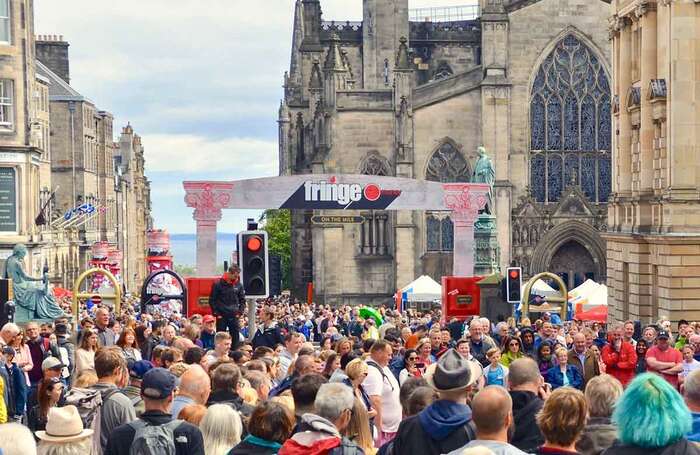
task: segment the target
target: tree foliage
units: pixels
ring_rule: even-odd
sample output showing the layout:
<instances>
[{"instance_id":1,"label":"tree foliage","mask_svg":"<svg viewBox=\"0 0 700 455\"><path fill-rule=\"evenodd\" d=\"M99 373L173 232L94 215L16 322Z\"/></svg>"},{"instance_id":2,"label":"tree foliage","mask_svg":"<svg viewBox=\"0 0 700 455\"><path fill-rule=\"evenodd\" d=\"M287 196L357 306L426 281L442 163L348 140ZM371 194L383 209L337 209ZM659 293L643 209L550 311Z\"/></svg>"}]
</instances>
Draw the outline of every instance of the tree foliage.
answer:
<instances>
[{"instance_id":1,"label":"tree foliage","mask_svg":"<svg viewBox=\"0 0 700 455\"><path fill-rule=\"evenodd\" d=\"M174 271L179 275L182 277L187 277L196 276L196 268L192 266L188 265L175 264L174 267Z\"/></svg>"},{"instance_id":2,"label":"tree foliage","mask_svg":"<svg viewBox=\"0 0 700 455\"><path fill-rule=\"evenodd\" d=\"M289 289L291 285L291 211L284 209L267 209L261 216L259 222L263 224L262 229L268 233L269 245L269 253L280 256L282 265L282 289Z\"/></svg>"}]
</instances>

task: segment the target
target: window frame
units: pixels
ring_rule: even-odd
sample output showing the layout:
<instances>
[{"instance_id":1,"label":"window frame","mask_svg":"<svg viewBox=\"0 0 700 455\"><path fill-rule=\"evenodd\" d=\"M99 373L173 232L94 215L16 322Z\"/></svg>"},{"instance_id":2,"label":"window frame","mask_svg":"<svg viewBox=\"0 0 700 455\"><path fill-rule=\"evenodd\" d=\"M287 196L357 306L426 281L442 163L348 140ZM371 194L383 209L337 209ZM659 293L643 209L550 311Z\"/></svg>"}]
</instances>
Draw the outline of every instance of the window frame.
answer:
<instances>
[{"instance_id":1,"label":"window frame","mask_svg":"<svg viewBox=\"0 0 700 455\"><path fill-rule=\"evenodd\" d=\"M12 2L9 0L0 0L2 2L6 5L7 12L7 16L0 16L0 22L4 21L7 25L7 40L4 40L0 35L0 45L13 45L12 34Z\"/></svg>"},{"instance_id":2,"label":"window frame","mask_svg":"<svg viewBox=\"0 0 700 455\"><path fill-rule=\"evenodd\" d=\"M3 111L7 106L7 116L11 119L8 121L4 121L0 120L0 130L5 132L10 131L14 131L15 121L15 113L14 109L15 101L14 87L15 85L13 79L2 78L0 81L0 119L3 117ZM9 96L2 96L8 93L9 91ZM6 89L6 85L10 87Z\"/></svg>"}]
</instances>

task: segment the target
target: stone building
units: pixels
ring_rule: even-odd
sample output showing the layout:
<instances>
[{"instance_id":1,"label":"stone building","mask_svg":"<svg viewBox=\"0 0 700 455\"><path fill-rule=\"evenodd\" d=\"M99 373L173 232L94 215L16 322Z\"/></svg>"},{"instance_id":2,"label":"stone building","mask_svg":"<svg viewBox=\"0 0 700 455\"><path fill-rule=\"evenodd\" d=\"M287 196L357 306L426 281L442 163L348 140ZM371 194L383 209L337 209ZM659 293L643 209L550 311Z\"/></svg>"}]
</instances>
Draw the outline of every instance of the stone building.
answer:
<instances>
[{"instance_id":1,"label":"stone building","mask_svg":"<svg viewBox=\"0 0 700 455\"><path fill-rule=\"evenodd\" d=\"M49 200L51 193L51 152L49 136L49 80L36 70L35 57L32 0L0 0L0 259L2 263L10 255L15 244L24 243L28 248L28 255L25 260L26 272L34 276L40 276L45 265L49 266L52 279L59 280L74 253L70 236L54 232L47 226L53 211ZM47 222L37 218L41 215Z\"/></svg>"},{"instance_id":2,"label":"stone building","mask_svg":"<svg viewBox=\"0 0 700 455\"><path fill-rule=\"evenodd\" d=\"M136 292L140 292L140 287L147 276L146 256L147 252L146 235L148 230L153 228L151 213L150 183L145 175L145 168L144 149L140 136L135 134L131 125L127 125L122 130L119 140L115 145L115 168L118 175L116 189L117 210L116 214L118 227L117 234L118 242L124 253L123 276L126 281L134 284L129 288Z\"/></svg>"},{"instance_id":3,"label":"stone building","mask_svg":"<svg viewBox=\"0 0 700 455\"><path fill-rule=\"evenodd\" d=\"M697 88L700 77L697 70L699 62L700 8L697 2L677 0L614 0L614 13L610 20L610 32L613 42L614 92L614 148L616 156L612 194L609 205L609 229L607 234L608 282L614 312L611 316L615 320L638 319L646 323L662 318L695 320L700 317L700 159L700 112Z\"/></svg>"},{"instance_id":4,"label":"stone building","mask_svg":"<svg viewBox=\"0 0 700 455\"><path fill-rule=\"evenodd\" d=\"M67 272L71 284L80 272L89 268L92 257L92 247L95 242L106 242L116 246L121 256L121 275L128 289L137 292L145 277L145 235L151 224L149 183L145 176L143 152L138 135L134 140L134 146L130 148L123 139L118 143L114 143L113 116L108 112L100 109L89 99L70 86L69 44L60 37L50 35L39 37L36 43L37 55L37 71L49 81L51 144L52 151L51 176L55 188L54 203L56 215L62 215L72 208L88 203L97 209L85 222L60 231L74 231L77 236L77 260L71 262ZM133 135L132 126L123 129Z\"/></svg>"},{"instance_id":5,"label":"stone building","mask_svg":"<svg viewBox=\"0 0 700 455\"><path fill-rule=\"evenodd\" d=\"M363 22L323 22L320 0L296 0L290 68L284 79L285 90L279 113L280 174L327 173L386 175L447 182L470 181L479 145L485 146L496 167L495 200L501 268L513 262L523 266L526 275L549 270L560 274L571 287L589 278L605 282L607 272L605 243L599 232L605 229L611 182L611 136L610 43L606 24L612 10L607 0L483 0L473 11L442 9L424 12L409 11L407 0L363 0ZM386 303L397 288L425 273L436 279L451 273L453 238L449 213L409 211L403 212L367 212L364 225L312 225L309 212L293 214L293 272L296 291L301 292L308 281L314 282L318 300L333 303Z\"/></svg>"}]
</instances>

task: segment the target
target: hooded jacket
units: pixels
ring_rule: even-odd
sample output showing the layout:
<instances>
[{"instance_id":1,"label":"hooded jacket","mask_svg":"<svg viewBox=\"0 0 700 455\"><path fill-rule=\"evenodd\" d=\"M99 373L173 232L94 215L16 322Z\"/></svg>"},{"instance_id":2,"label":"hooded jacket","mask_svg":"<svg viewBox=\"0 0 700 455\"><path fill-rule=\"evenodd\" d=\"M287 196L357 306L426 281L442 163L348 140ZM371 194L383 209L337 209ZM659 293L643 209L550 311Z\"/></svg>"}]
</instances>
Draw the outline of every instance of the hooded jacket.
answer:
<instances>
[{"instance_id":1,"label":"hooded jacket","mask_svg":"<svg viewBox=\"0 0 700 455\"><path fill-rule=\"evenodd\" d=\"M610 418L600 417L590 417L579 440L576 444L576 448L581 455L600 455L603 451L612 446L616 438L616 426L612 424Z\"/></svg>"},{"instance_id":2,"label":"hooded jacket","mask_svg":"<svg viewBox=\"0 0 700 455\"><path fill-rule=\"evenodd\" d=\"M364 455L363 450L346 438L342 437L332 422L314 414L307 413L302 416L300 427L300 432L295 434L283 444L278 453L280 455Z\"/></svg>"},{"instance_id":3,"label":"hooded jacket","mask_svg":"<svg viewBox=\"0 0 700 455\"><path fill-rule=\"evenodd\" d=\"M222 278L212 285L209 302L215 316L220 316L226 318L235 318L244 313L246 308L245 299L245 292L240 282L232 284Z\"/></svg>"},{"instance_id":4,"label":"hooded jacket","mask_svg":"<svg viewBox=\"0 0 700 455\"><path fill-rule=\"evenodd\" d=\"M408 418L401 422L396 437L393 442L391 454L396 455L412 453L430 455L438 455L450 452L464 446L470 441L476 438L474 426L472 422L472 414L469 406L446 400L437 400L417 415Z\"/></svg>"},{"instance_id":5,"label":"hooded jacket","mask_svg":"<svg viewBox=\"0 0 700 455\"><path fill-rule=\"evenodd\" d=\"M603 455L700 455L700 446L683 438L675 443L659 448L645 448L637 446L631 446L622 444L617 442L603 453Z\"/></svg>"},{"instance_id":6,"label":"hooded jacket","mask_svg":"<svg viewBox=\"0 0 700 455\"><path fill-rule=\"evenodd\" d=\"M515 426L515 432L510 443L521 450L527 452L531 453L544 443L544 439L536 423L536 415L542 409L544 402L541 398L532 392L524 391L510 391L513 404L513 414Z\"/></svg>"}]
</instances>

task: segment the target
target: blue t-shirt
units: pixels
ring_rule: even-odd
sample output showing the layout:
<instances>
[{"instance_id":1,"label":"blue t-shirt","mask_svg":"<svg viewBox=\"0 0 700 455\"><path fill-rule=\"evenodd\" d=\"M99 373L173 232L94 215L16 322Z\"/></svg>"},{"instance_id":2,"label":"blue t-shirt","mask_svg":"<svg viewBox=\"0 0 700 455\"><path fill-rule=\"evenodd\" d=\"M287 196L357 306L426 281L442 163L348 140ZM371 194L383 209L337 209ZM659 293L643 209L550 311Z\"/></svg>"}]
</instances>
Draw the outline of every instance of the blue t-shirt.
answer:
<instances>
[{"instance_id":1,"label":"blue t-shirt","mask_svg":"<svg viewBox=\"0 0 700 455\"><path fill-rule=\"evenodd\" d=\"M497 368L489 368L489 370L486 379L486 385L496 385L505 386L505 372L503 367L499 364Z\"/></svg>"}]
</instances>

